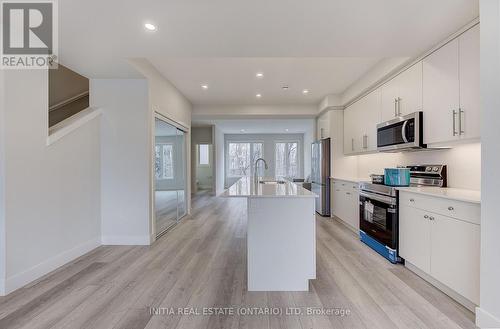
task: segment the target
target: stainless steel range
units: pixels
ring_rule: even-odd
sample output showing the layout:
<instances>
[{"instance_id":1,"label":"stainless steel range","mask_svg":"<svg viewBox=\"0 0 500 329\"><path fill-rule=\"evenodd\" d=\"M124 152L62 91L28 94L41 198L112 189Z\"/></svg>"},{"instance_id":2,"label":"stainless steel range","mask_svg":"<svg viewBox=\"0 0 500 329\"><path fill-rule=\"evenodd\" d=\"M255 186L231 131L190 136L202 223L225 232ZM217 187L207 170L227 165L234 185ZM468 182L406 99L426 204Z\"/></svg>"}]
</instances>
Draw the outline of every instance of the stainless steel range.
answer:
<instances>
[{"instance_id":1,"label":"stainless steel range","mask_svg":"<svg viewBox=\"0 0 500 329\"><path fill-rule=\"evenodd\" d=\"M398 255L398 230L399 226L398 219L398 188L374 183L364 182L360 184L359 202L360 212L360 239L380 254L393 263L401 262L401 258ZM447 183L446 165L414 165L406 167L410 169L410 186L418 187L423 186L446 187Z\"/></svg>"}]
</instances>

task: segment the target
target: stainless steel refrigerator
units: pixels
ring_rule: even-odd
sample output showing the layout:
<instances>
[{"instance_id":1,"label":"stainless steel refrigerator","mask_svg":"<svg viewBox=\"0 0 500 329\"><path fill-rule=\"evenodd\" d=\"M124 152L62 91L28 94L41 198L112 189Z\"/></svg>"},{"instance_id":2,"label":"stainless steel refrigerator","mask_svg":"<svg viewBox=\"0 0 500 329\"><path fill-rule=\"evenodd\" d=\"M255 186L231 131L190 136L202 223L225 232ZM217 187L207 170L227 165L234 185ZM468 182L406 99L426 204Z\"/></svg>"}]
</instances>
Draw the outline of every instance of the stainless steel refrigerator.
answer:
<instances>
[{"instance_id":1,"label":"stainless steel refrigerator","mask_svg":"<svg viewBox=\"0 0 500 329\"><path fill-rule=\"evenodd\" d=\"M316 203L315 208L318 213L323 216L330 216L330 138L325 138L312 143L312 148L311 153L312 157L311 166L311 191L316 194Z\"/></svg>"}]
</instances>

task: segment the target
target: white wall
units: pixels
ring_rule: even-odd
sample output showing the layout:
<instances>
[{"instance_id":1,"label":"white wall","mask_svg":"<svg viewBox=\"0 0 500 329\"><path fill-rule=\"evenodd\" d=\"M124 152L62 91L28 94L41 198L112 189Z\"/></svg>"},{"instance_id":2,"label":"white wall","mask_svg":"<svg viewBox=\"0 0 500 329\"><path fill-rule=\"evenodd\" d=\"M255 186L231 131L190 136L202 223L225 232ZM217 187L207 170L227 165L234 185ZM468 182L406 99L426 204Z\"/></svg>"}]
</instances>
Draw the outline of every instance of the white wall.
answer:
<instances>
[{"instance_id":1,"label":"white wall","mask_svg":"<svg viewBox=\"0 0 500 329\"><path fill-rule=\"evenodd\" d=\"M168 118L188 128L191 126L191 117L192 105L184 95L171 83L162 75L156 69L147 59L134 59L129 62L149 81L149 87L150 105L153 111L159 112Z\"/></svg>"},{"instance_id":2,"label":"white wall","mask_svg":"<svg viewBox=\"0 0 500 329\"><path fill-rule=\"evenodd\" d=\"M102 240L103 244L150 244L150 198L151 190L150 179L152 155L150 145L151 124L148 103L148 82L144 79L93 79L90 84L91 106L102 108L101 143L101 200Z\"/></svg>"},{"instance_id":3,"label":"white wall","mask_svg":"<svg viewBox=\"0 0 500 329\"><path fill-rule=\"evenodd\" d=\"M141 58L128 60L148 81L149 93L149 114L151 122L153 122L154 112L159 113L165 117L184 127L187 131L186 136L186 152L187 204L188 214L191 210L191 134L190 129L191 123L192 105L186 97L152 65L147 59ZM150 146L154 143L152 136L149 142ZM152 198L149 205L152 209ZM150 179L152 185L152 176Z\"/></svg>"},{"instance_id":4,"label":"white wall","mask_svg":"<svg viewBox=\"0 0 500 329\"><path fill-rule=\"evenodd\" d=\"M4 102L5 98L4 93L4 71L0 69L0 295L5 294L5 279L6 275L5 266L5 244L6 240L5 229L5 162L5 149L4 145L5 135L5 106Z\"/></svg>"},{"instance_id":5,"label":"white wall","mask_svg":"<svg viewBox=\"0 0 500 329\"><path fill-rule=\"evenodd\" d=\"M281 118L285 117L289 119L292 118L311 118L318 114L318 107L315 105L224 105L220 106L208 105L195 105L193 109L193 116L197 119L202 119L206 118L211 119L221 118L219 119L229 118L233 119L244 118Z\"/></svg>"},{"instance_id":6,"label":"white wall","mask_svg":"<svg viewBox=\"0 0 500 329\"><path fill-rule=\"evenodd\" d=\"M481 32L481 79L480 83L481 89L481 129L482 151L482 181L481 194L482 198L481 209L481 260L480 283L480 308L476 310L476 324L482 328L493 327L500 328L500 322L500 224L498 208L500 204L500 194L499 190L500 182L500 153L499 149L500 131L498 125L500 118L500 2L496 0L481 0L480 5Z\"/></svg>"},{"instance_id":7,"label":"white wall","mask_svg":"<svg viewBox=\"0 0 500 329\"><path fill-rule=\"evenodd\" d=\"M357 177L362 178L369 177L370 174L377 173L383 174L383 169L387 167L395 167L399 165L424 164L447 164L448 186L451 187L477 190L481 189L481 143L468 143L470 144L457 145L450 149L444 150L424 151L404 153L380 153L357 156L358 166Z\"/></svg>"},{"instance_id":8,"label":"white wall","mask_svg":"<svg viewBox=\"0 0 500 329\"><path fill-rule=\"evenodd\" d=\"M2 97L4 108L2 120L3 149L2 154L5 201L3 205L5 225L5 290L0 292L4 294L18 288L100 245L100 138L99 119L95 118L49 146L46 143L48 131L48 72L44 70L9 70L3 72L5 93Z\"/></svg>"}]
</instances>

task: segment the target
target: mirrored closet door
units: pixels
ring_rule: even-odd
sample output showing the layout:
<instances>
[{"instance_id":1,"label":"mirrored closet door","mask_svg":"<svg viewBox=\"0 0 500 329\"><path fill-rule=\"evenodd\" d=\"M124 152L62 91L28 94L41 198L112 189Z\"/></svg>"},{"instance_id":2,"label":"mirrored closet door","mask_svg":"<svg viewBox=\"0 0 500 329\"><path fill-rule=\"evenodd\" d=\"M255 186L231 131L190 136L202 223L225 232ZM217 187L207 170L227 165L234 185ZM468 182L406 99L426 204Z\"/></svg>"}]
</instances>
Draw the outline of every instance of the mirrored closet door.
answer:
<instances>
[{"instance_id":1,"label":"mirrored closet door","mask_svg":"<svg viewBox=\"0 0 500 329\"><path fill-rule=\"evenodd\" d=\"M178 222L187 213L186 198L186 133L182 130L169 123L155 117L154 173L155 185L154 194L155 224L156 236L160 235Z\"/></svg>"}]
</instances>

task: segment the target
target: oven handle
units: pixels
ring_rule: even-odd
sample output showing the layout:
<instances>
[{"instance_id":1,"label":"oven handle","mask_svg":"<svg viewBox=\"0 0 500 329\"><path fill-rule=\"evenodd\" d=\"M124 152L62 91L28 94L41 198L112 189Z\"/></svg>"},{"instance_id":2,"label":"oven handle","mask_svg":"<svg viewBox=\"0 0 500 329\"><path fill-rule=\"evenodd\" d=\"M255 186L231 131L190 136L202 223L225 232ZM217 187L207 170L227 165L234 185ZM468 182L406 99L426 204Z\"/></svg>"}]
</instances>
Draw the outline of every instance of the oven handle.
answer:
<instances>
[{"instance_id":1,"label":"oven handle","mask_svg":"<svg viewBox=\"0 0 500 329\"><path fill-rule=\"evenodd\" d=\"M408 141L406 137L406 131L408 120L407 120L405 121L404 122L402 128L402 137L404 142L407 143L408 143Z\"/></svg>"},{"instance_id":2,"label":"oven handle","mask_svg":"<svg viewBox=\"0 0 500 329\"><path fill-rule=\"evenodd\" d=\"M361 191L360 190L359 195L369 199L371 199L390 205L397 205L396 198L394 198L377 194L370 193L368 192Z\"/></svg>"}]
</instances>

